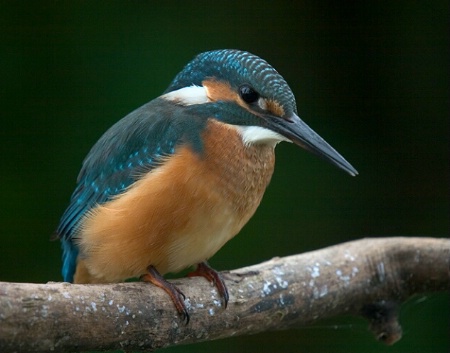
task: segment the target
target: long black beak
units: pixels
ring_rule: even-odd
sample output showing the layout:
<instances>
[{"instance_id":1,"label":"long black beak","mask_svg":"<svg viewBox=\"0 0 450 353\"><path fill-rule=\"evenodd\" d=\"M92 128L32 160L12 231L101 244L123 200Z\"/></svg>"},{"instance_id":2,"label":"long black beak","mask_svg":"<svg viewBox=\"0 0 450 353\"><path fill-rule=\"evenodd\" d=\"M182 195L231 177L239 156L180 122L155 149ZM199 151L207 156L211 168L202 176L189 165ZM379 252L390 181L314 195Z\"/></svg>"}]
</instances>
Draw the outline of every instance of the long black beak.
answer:
<instances>
[{"instance_id":1,"label":"long black beak","mask_svg":"<svg viewBox=\"0 0 450 353\"><path fill-rule=\"evenodd\" d=\"M316 133L294 113L288 118L280 118L268 117L264 119L270 129L282 135L301 147L314 154L328 161L353 176L356 176L358 173L354 167L348 162L332 147Z\"/></svg>"}]
</instances>

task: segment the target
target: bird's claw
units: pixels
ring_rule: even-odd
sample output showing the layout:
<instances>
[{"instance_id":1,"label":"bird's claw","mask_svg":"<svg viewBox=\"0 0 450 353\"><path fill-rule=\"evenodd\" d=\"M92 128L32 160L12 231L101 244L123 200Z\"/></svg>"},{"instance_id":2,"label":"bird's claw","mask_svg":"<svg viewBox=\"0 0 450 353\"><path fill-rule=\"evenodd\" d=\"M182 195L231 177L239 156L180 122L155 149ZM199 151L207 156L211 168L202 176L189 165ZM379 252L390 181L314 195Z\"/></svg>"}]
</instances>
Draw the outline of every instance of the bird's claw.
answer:
<instances>
[{"instance_id":1,"label":"bird's claw","mask_svg":"<svg viewBox=\"0 0 450 353\"><path fill-rule=\"evenodd\" d=\"M223 278L221 274L210 267L207 262L203 262L198 264L196 270L188 274L189 277L200 276L204 277L210 281L217 289L219 294L223 300L224 304L224 308L226 308L229 300L229 293Z\"/></svg>"},{"instance_id":2,"label":"bird's claw","mask_svg":"<svg viewBox=\"0 0 450 353\"><path fill-rule=\"evenodd\" d=\"M151 283L164 290L170 297L182 320L185 321L186 325L190 322L190 317L186 306L184 302L186 298L185 294L177 287L171 283L164 279L164 277L157 271L155 267L151 266L147 268L148 272L139 278L143 281Z\"/></svg>"}]
</instances>

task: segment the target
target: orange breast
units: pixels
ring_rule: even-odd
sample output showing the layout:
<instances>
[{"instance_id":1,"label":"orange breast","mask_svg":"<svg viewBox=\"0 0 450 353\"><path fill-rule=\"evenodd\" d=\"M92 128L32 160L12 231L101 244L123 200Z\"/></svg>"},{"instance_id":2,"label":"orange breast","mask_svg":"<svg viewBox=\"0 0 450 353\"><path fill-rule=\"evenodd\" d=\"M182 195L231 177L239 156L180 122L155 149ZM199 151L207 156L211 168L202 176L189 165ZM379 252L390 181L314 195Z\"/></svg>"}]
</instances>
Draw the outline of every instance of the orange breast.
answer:
<instances>
[{"instance_id":1,"label":"orange breast","mask_svg":"<svg viewBox=\"0 0 450 353\"><path fill-rule=\"evenodd\" d=\"M95 208L85 219L78 236L81 253L74 282L113 282L139 276L144 273L149 265L153 265L160 273L175 272L208 259L241 229L254 213L270 180L274 166L274 145L244 146L236 128L210 119L203 135L204 153L200 155L194 153L189 146L180 147L163 165L144 176L119 197Z\"/></svg>"}]
</instances>

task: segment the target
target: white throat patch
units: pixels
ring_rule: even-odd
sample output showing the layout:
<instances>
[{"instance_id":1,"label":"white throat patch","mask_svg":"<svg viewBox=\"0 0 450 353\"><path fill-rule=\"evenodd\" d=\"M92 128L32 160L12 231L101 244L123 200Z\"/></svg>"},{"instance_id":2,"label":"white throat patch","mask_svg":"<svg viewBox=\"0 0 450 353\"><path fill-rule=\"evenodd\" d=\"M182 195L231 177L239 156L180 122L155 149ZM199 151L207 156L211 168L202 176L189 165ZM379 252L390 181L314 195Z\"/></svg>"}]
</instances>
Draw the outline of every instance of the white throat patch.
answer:
<instances>
[{"instance_id":1,"label":"white throat patch","mask_svg":"<svg viewBox=\"0 0 450 353\"><path fill-rule=\"evenodd\" d=\"M271 130L262 127L256 126L236 126L238 130L242 137L242 140L245 145L266 144L275 146L277 144L282 141L293 142L285 137Z\"/></svg>"},{"instance_id":2,"label":"white throat patch","mask_svg":"<svg viewBox=\"0 0 450 353\"><path fill-rule=\"evenodd\" d=\"M184 105L188 105L201 104L206 103L211 101L208 98L206 90L203 86L198 86L192 85L194 86L185 87L165 94L161 97L166 100L171 101Z\"/></svg>"}]
</instances>

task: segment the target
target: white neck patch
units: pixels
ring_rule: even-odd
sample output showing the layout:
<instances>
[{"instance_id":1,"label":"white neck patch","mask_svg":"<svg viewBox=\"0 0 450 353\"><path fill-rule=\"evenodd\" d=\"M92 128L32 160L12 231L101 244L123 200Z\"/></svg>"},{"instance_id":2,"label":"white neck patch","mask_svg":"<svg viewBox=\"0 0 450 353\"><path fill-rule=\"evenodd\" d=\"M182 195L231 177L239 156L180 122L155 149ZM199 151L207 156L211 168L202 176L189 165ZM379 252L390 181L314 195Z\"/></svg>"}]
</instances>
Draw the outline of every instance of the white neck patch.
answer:
<instances>
[{"instance_id":1,"label":"white neck patch","mask_svg":"<svg viewBox=\"0 0 450 353\"><path fill-rule=\"evenodd\" d=\"M276 146L275 145L282 141L293 142L285 137L271 130L262 127L256 126L236 126L236 127L241 135L244 145L251 145L264 144Z\"/></svg>"},{"instance_id":2,"label":"white neck patch","mask_svg":"<svg viewBox=\"0 0 450 353\"><path fill-rule=\"evenodd\" d=\"M198 86L192 85L194 86L185 87L165 94L161 97L166 100L171 101L184 105L188 105L201 104L205 103L210 102L205 89L203 86Z\"/></svg>"}]
</instances>

